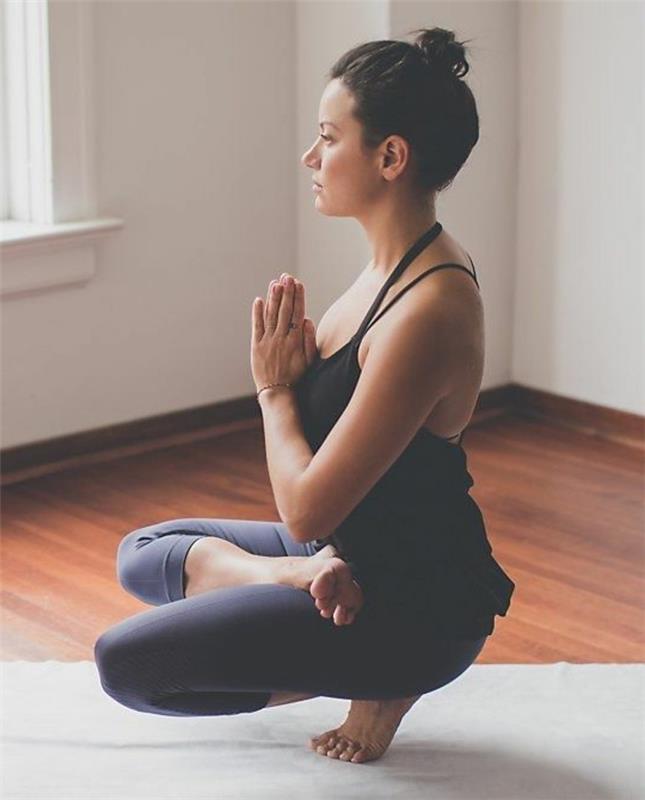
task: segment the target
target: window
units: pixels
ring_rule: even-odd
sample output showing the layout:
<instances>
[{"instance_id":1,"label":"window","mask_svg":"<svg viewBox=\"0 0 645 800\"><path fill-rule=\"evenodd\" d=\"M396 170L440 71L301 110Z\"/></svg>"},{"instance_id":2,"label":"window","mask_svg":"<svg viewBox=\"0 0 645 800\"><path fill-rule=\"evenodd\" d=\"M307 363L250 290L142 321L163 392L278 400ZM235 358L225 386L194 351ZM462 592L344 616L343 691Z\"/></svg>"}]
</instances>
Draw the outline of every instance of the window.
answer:
<instances>
[{"instance_id":1,"label":"window","mask_svg":"<svg viewBox=\"0 0 645 800\"><path fill-rule=\"evenodd\" d=\"M4 99L0 99L0 296L90 280L94 272L94 243L124 226L122 219L111 217L97 218L93 100L94 91L93 52L94 21L93 4L87 0L0 0L0 93ZM77 250L73 257L66 258L70 247Z\"/></svg>"},{"instance_id":2,"label":"window","mask_svg":"<svg viewBox=\"0 0 645 800\"><path fill-rule=\"evenodd\" d=\"M0 6L0 34L3 99L1 113L3 169L1 192L1 219L37 223L53 223L51 120L51 113L48 32L48 6L46 0L6 0Z\"/></svg>"}]
</instances>

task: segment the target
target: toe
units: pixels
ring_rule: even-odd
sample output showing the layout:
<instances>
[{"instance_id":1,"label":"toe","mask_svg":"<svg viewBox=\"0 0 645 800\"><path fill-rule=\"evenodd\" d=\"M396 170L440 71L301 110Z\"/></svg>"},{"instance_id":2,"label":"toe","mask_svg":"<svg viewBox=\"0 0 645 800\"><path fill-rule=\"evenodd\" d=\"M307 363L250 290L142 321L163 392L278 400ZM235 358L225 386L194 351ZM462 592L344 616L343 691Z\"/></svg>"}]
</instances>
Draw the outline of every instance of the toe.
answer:
<instances>
[{"instance_id":1,"label":"toe","mask_svg":"<svg viewBox=\"0 0 645 800\"><path fill-rule=\"evenodd\" d=\"M309 745L311 749L323 755L327 755L329 751L333 750L342 740L336 728L309 739Z\"/></svg>"},{"instance_id":2,"label":"toe","mask_svg":"<svg viewBox=\"0 0 645 800\"><path fill-rule=\"evenodd\" d=\"M322 743L326 739L336 731L334 730L328 730L316 736L311 737L310 741L313 743L318 744Z\"/></svg>"},{"instance_id":3,"label":"toe","mask_svg":"<svg viewBox=\"0 0 645 800\"><path fill-rule=\"evenodd\" d=\"M352 758L356 751L360 749L360 745L350 741L347 745L342 753L341 752L340 759L348 762Z\"/></svg>"},{"instance_id":4,"label":"toe","mask_svg":"<svg viewBox=\"0 0 645 800\"><path fill-rule=\"evenodd\" d=\"M341 752L345 749L346 743L344 740L340 739L327 751L327 756L334 758L338 758Z\"/></svg>"},{"instance_id":5,"label":"toe","mask_svg":"<svg viewBox=\"0 0 645 800\"><path fill-rule=\"evenodd\" d=\"M318 743L317 748L317 752L325 755L336 745L337 739L336 735L333 733Z\"/></svg>"},{"instance_id":6,"label":"toe","mask_svg":"<svg viewBox=\"0 0 645 800\"><path fill-rule=\"evenodd\" d=\"M325 744L327 751L333 750L333 749L337 748L341 741L341 740L337 734L333 734L333 735L329 737Z\"/></svg>"}]
</instances>

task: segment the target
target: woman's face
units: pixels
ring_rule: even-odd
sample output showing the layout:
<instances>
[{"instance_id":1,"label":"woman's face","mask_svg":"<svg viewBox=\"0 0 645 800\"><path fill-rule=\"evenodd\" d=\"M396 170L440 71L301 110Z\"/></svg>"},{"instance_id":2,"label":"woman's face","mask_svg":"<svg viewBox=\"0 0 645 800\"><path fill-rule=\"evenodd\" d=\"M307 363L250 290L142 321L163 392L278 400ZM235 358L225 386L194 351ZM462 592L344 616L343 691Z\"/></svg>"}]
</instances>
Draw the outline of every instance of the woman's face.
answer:
<instances>
[{"instance_id":1,"label":"woman's face","mask_svg":"<svg viewBox=\"0 0 645 800\"><path fill-rule=\"evenodd\" d=\"M368 153L361 148L361 125L351 114L355 99L338 78L328 83L322 95L319 107L319 134L313 146L301 156L301 163L312 169L312 179L321 185L321 189L312 189L315 199L316 208L326 215L335 216L360 216L367 205L374 201L383 187L378 168L378 152Z\"/></svg>"}]
</instances>

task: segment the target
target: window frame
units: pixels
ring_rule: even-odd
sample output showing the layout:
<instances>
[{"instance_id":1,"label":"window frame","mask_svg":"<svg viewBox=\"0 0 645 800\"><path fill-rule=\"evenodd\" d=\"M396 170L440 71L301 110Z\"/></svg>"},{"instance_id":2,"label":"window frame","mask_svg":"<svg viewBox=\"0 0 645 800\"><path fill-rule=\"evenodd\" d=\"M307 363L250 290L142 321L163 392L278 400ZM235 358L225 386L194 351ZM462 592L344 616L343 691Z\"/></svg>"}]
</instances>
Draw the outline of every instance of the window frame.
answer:
<instances>
[{"instance_id":1,"label":"window frame","mask_svg":"<svg viewBox=\"0 0 645 800\"><path fill-rule=\"evenodd\" d=\"M7 163L4 212L0 217L0 296L90 280L95 272L95 242L123 228L123 220L116 217L97 217L96 153L94 43L94 4L85 0L54 2L50 0L11 0L2 4L7 14L2 20L3 54L7 56L0 75L3 85L11 90L6 109L0 109L6 123L0 133L4 133L2 147L13 148ZM60 250L77 249L74 258L79 262L72 271ZM19 151L20 134L29 142L28 153ZM27 64L24 68L11 66L22 54ZM30 138L23 133L28 128L33 129ZM22 32L15 44L15 31Z\"/></svg>"}]
</instances>

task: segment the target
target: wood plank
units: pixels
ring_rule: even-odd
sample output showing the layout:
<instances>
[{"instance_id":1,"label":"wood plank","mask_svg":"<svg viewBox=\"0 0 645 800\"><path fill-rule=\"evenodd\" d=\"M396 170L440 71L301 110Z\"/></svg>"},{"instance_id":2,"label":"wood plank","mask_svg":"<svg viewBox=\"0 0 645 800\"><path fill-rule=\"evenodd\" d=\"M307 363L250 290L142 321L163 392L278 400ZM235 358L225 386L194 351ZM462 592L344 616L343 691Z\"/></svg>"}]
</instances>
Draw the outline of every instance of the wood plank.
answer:
<instances>
[{"instance_id":1,"label":"wood plank","mask_svg":"<svg viewBox=\"0 0 645 800\"><path fill-rule=\"evenodd\" d=\"M463 442L469 471L476 483L470 491L482 510L493 552L517 585L508 616L496 619L496 629L476 663L637 662L645 661L644 454L636 448L535 419L498 415L468 430ZM3 633L1 647L3 660L92 659L94 642L103 631L123 619L151 608L129 595L117 582L115 559L119 542L130 530L170 519L198 517L279 520L271 491L261 430L240 430L219 438L197 439L141 452L132 447L118 460L86 464L1 487L3 533L1 541Z\"/></svg>"}]
</instances>

